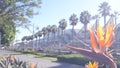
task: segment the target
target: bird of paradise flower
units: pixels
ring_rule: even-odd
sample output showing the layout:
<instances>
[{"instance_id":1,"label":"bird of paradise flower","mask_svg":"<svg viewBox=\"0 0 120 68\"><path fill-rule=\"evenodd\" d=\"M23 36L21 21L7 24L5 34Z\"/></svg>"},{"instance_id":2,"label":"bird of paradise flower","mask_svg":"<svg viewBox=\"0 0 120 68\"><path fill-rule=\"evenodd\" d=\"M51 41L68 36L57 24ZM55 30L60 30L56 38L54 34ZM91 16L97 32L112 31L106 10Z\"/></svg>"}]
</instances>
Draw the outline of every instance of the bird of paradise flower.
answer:
<instances>
[{"instance_id":1,"label":"bird of paradise flower","mask_svg":"<svg viewBox=\"0 0 120 68\"><path fill-rule=\"evenodd\" d=\"M111 68L117 68L115 61L110 57L110 52L108 56L108 53L107 48L108 48L112 45L114 36L114 25L109 23L108 23L106 27L107 28L103 28L103 27L99 25L96 31L94 31L90 28L89 27L90 34L90 38L91 42L92 50L87 49L79 48L72 46L67 46L67 47L80 53L81 54L94 60L102 63L110 67ZM85 43L82 44L87 45Z\"/></svg>"},{"instance_id":2,"label":"bird of paradise flower","mask_svg":"<svg viewBox=\"0 0 120 68\"><path fill-rule=\"evenodd\" d=\"M98 68L98 62L94 61L96 62L91 63L90 61L89 64L84 67L87 68Z\"/></svg>"}]
</instances>

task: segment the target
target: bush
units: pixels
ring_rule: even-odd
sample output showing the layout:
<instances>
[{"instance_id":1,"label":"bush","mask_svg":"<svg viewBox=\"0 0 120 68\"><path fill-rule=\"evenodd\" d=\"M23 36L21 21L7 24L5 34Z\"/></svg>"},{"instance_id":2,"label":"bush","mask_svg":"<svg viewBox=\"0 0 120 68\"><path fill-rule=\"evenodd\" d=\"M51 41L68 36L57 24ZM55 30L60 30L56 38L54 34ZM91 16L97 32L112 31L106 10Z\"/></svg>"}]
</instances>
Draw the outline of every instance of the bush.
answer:
<instances>
[{"instance_id":1,"label":"bush","mask_svg":"<svg viewBox=\"0 0 120 68\"><path fill-rule=\"evenodd\" d=\"M69 54L67 55L61 55L57 57L57 60L61 62L64 62L74 64L82 65L83 66L90 61L92 61L90 59L86 58L85 57L78 54Z\"/></svg>"},{"instance_id":2,"label":"bush","mask_svg":"<svg viewBox=\"0 0 120 68\"><path fill-rule=\"evenodd\" d=\"M18 59L16 59L16 56L11 57L13 56L10 55L7 55L4 59L4 56L0 61L0 68L38 68L34 66L36 65L33 64L30 64L30 65L26 62L22 61Z\"/></svg>"}]
</instances>

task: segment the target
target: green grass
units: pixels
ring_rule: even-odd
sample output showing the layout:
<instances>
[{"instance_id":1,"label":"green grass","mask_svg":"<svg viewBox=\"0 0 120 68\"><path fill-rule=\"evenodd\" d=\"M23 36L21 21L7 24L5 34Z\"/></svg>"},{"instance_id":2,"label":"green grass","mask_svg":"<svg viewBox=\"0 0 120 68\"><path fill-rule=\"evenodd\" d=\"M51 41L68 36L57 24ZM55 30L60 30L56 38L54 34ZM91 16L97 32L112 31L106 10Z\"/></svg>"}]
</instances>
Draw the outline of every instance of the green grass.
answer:
<instances>
[{"instance_id":1,"label":"green grass","mask_svg":"<svg viewBox=\"0 0 120 68\"><path fill-rule=\"evenodd\" d=\"M64 62L74 64L82 65L83 66L89 62L90 60L91 62L91 60L79 54L67 54L65 55L59 55L57 58L59 62Z\"/></svg>"},{"instance_id":2,"label":"green grass","mask_svg":"<svg viewBox=\"0 0 120 68\"><path fill-rule=\"evenodd\" d=\"M40 58L53 61L57 61L57 58L55 57L47 57L39 56L35 56L35 58Z\"/></svg>"},{"instance_id":3,"label":"green grass","mask_svg":"<svg viewBox=\"0 0 120 68\"><path fill-rule=\"evenodd\" d=\"M66 54L64 55L58 55L58 57L66 57L67 59L67 57L71 58L74 57L79 57L83 58L85 57L79 54Z\"/></svg>"}]
</instances>

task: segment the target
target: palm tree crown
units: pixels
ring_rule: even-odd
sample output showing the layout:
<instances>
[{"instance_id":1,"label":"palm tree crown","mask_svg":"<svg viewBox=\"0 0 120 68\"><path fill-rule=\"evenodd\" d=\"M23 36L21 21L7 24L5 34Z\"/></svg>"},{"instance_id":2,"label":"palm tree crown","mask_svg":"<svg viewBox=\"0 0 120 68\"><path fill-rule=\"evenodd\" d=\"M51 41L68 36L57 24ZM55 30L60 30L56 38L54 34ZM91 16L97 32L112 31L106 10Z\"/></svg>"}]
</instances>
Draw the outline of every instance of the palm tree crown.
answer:
<instances>
[{"instance_id":1,"label":"palm tree crown","mask_svg":"<svg viewBox=\"0 0 120 68\"><path fill-rule=\"evenodd\" d=\"M69 17L70 22L70 26L71 25L75 26L78 22L78 19L76 14L72 14L70 18Z\"/></svg>"},{"instance_id":2,"label":"palm tree crown","mask_svg":"<svg viewBox=\"0 0 120 68\"><path fill-rule=\"evenodd\" d=\"M104 3L100 3L102 4L98 7L101 8L99 10L101 15L102 13L102 16L106 16L110 14L110 11L111 9L107 2L102 2Z\"/></svg>"},{"instance_id":3,"label":"palm tree crown","mask_svg":"<svg viewBox=\"0 0 120 68\"><path fill-rule=\"evenodd\" d=\"M60 27L63 31L67 26L67 21L64 19L63 19L59 21L59 29Z\"/></svg>"},{"instance_id":4,"label":"palm tree crown","mask_svg":"<svg viewBox=\"0 0 120 68\"><path fill-rule=\"evenodd\" d=\"M80 22L84 24L84 25L89 23L90 22L91 16L88 11L83 11L82 13L81 11L80 18Z\"/></svg>"},{"instance_id":5,"label":"palm tree crown","mask_svg":"<svg viewBox=\"0 0 120 68\"><path fill-rule=\"evenodd\" d=\"M111 9L107 2L102 2L104 3L101 3L100 7L99 5L100 10L99 8L100 13L104 18L104 27L106 27L106 16L110 14L110 11Z\"/></svg>"}]
</instances>

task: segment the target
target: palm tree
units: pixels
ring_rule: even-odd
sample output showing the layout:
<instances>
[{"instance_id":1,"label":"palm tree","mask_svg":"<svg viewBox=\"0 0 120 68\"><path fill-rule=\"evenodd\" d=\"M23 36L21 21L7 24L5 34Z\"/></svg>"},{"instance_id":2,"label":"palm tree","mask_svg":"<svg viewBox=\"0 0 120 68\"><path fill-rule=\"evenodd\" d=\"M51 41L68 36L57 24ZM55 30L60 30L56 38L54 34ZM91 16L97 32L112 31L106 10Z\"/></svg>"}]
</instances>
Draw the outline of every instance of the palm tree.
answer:
<instances>
[{"instance_id":1,"label":"palm tree","mask_svg":"<svg viewBox=\"0 0 120 68\"><path fill-rule=\"evenodd\" d=\"M49 39L50 33L52 30L50 25L49 24L46 28L48 32L47 35L48 33L47 42L49 42Z\"/></svg>"},{"instance_id":2,"label":"palm tree","mask_svg":"<svg viewBox=\"0 0 120 68\"><path fill-rule=\"evenodd\" d=\"M55 35L57 31L57 26L56 25L52 25L52 32L54 35L54 46L55 44L55 39L56 41Z\"/></svg>"},{"instance_id":3,"label":"palm tree","mask_svg":"<svg viewBox=\"0 0 120 68\"><path fill-rule=\"evenodd\" d=\"M80 17L80 21L83 25L84 23L85 35L84 34L85 37L85 43L86 41L86 35L87 25L90 21L91 16L88 11L83 11L82 13L81 11Z\"/></svg>"},{"instance_id":4,"label":"palm tree","mask_svg":"<svg viewBox=\"0 0 120 68\"><path fill-rule=\"evenodd\" d=\"M36 48L37 46L36 50L38 47L38 42L37 37L38 39L38 33L36 33L35 32L34 37L36 40Z\"/></svg>"},{"instance_id":5,"label":"palm tree","mask_svg":"<svg viewBox=\"0 0 120 68\"><path fill-rule=\"evenodd\" d=\"M107 17L110 13L111 8L110 7L107 2L102 2L104 3L101 3L100 7L99 5L100 10L99 8L100 13L104 18L104 27L106 27L106 15Z\"/></svg>"},{"instance_id":6,"label":"palm tree","mask_svg":"<svg viewBox=\"0 0 120 68\"><path fill-rule=\"evenodd\" d=\"M99 23L99 17L100 19L99 15L96 15L91 18L96 20L95 25L95 26L96 31Z\"/></svg>"},{"instance_id":7,"label":"palm tree","mask_svg":"<svg viewBox=\"0 0 120 68\"><path fill-rule=\"evenodd\" d=\"M43 33L41 32L43 31L38 31L39 42L40 44L40 38L41 38Z\"/></svg>"},{"instance_id":8,"label":"palm tree","mask_svg":"<svg viewBox=\"0 0 120 68\"><path fill-rule=\"evenodd\" d=\"M120 13L119 13L116 11L114 11L115 23L116 26L117 22L117 18L120 14Z\"/></svg>"},{"instance_id":9,"label":"palm tree","mask_svg":"<svg viewBox=\"0 0 120 68\"><path fill-rule=\"evenodd\" d=\"M27 36L25 36L20 40L22 40L24 44L23 45L23 51L25 47L25 45L27 42Z\"/></svg>"},{"instance_id":10,"label":"palm tree","mask_svg":"<svg viewBox=\"0 0 120 68\"><path fill-rule=\"evenodd\" d=\"M77 25L78 21L77 15L76 14L72 14L70 18L69 17L70 23L71 26L72 24L72 45L73 43L73 36L74 30L74 26Z\"/></svg>"},{"instance_id":11,"label":"palm tree","mask_svg":"<svg viewBox=\"0 0 120 68\"><path fill-rule=\"evenodd\" d=\"M33 39L33 38L32 34L30 37L29 35L29 45L31 45L30 41L31 43Z\"/></svg>"},{"instance_id":12,"label":"palm tree","mask_svg":"<svg viewBox=\"0 0 120 68\"><path fill-rule=\"evenodd\" d=\"M23 43L25 43L26 37L27 36L25 36L21 39Z\"/></svg>"},{"instance_id":13,"label":"palm tree","mask_svg":"<svg viewBox=\"0 0 120 68\"><path fill-rule=\"evenodd\" d=\"M67 26L67 21L65 19L61 19L63 20L59 21L59 27L62 31L62 36L64 32L64 31Z\"/></svg>"},{"instance_id":14,"label":"palm tree","mask_svg":"<svg viewBox=\"0 0 120 68\"><path fill-rule=\"evenodd\" d=\"M45 37L48 32L46 27L44 27L43 26L42 31L44 38L44 45L45 43Z\"/></svg>"},{"instance_id":15,"label":"palm tree","mask_svg":"<svg viewBox=\"0 0 120 68\"><path fill-rule=\"evenodd\" d=\"M41 40L40 38L41 38L43 33L41 32L43 31L38 31L39 43L38 41L39 45Z\"/></svg>"}]
</instances>

